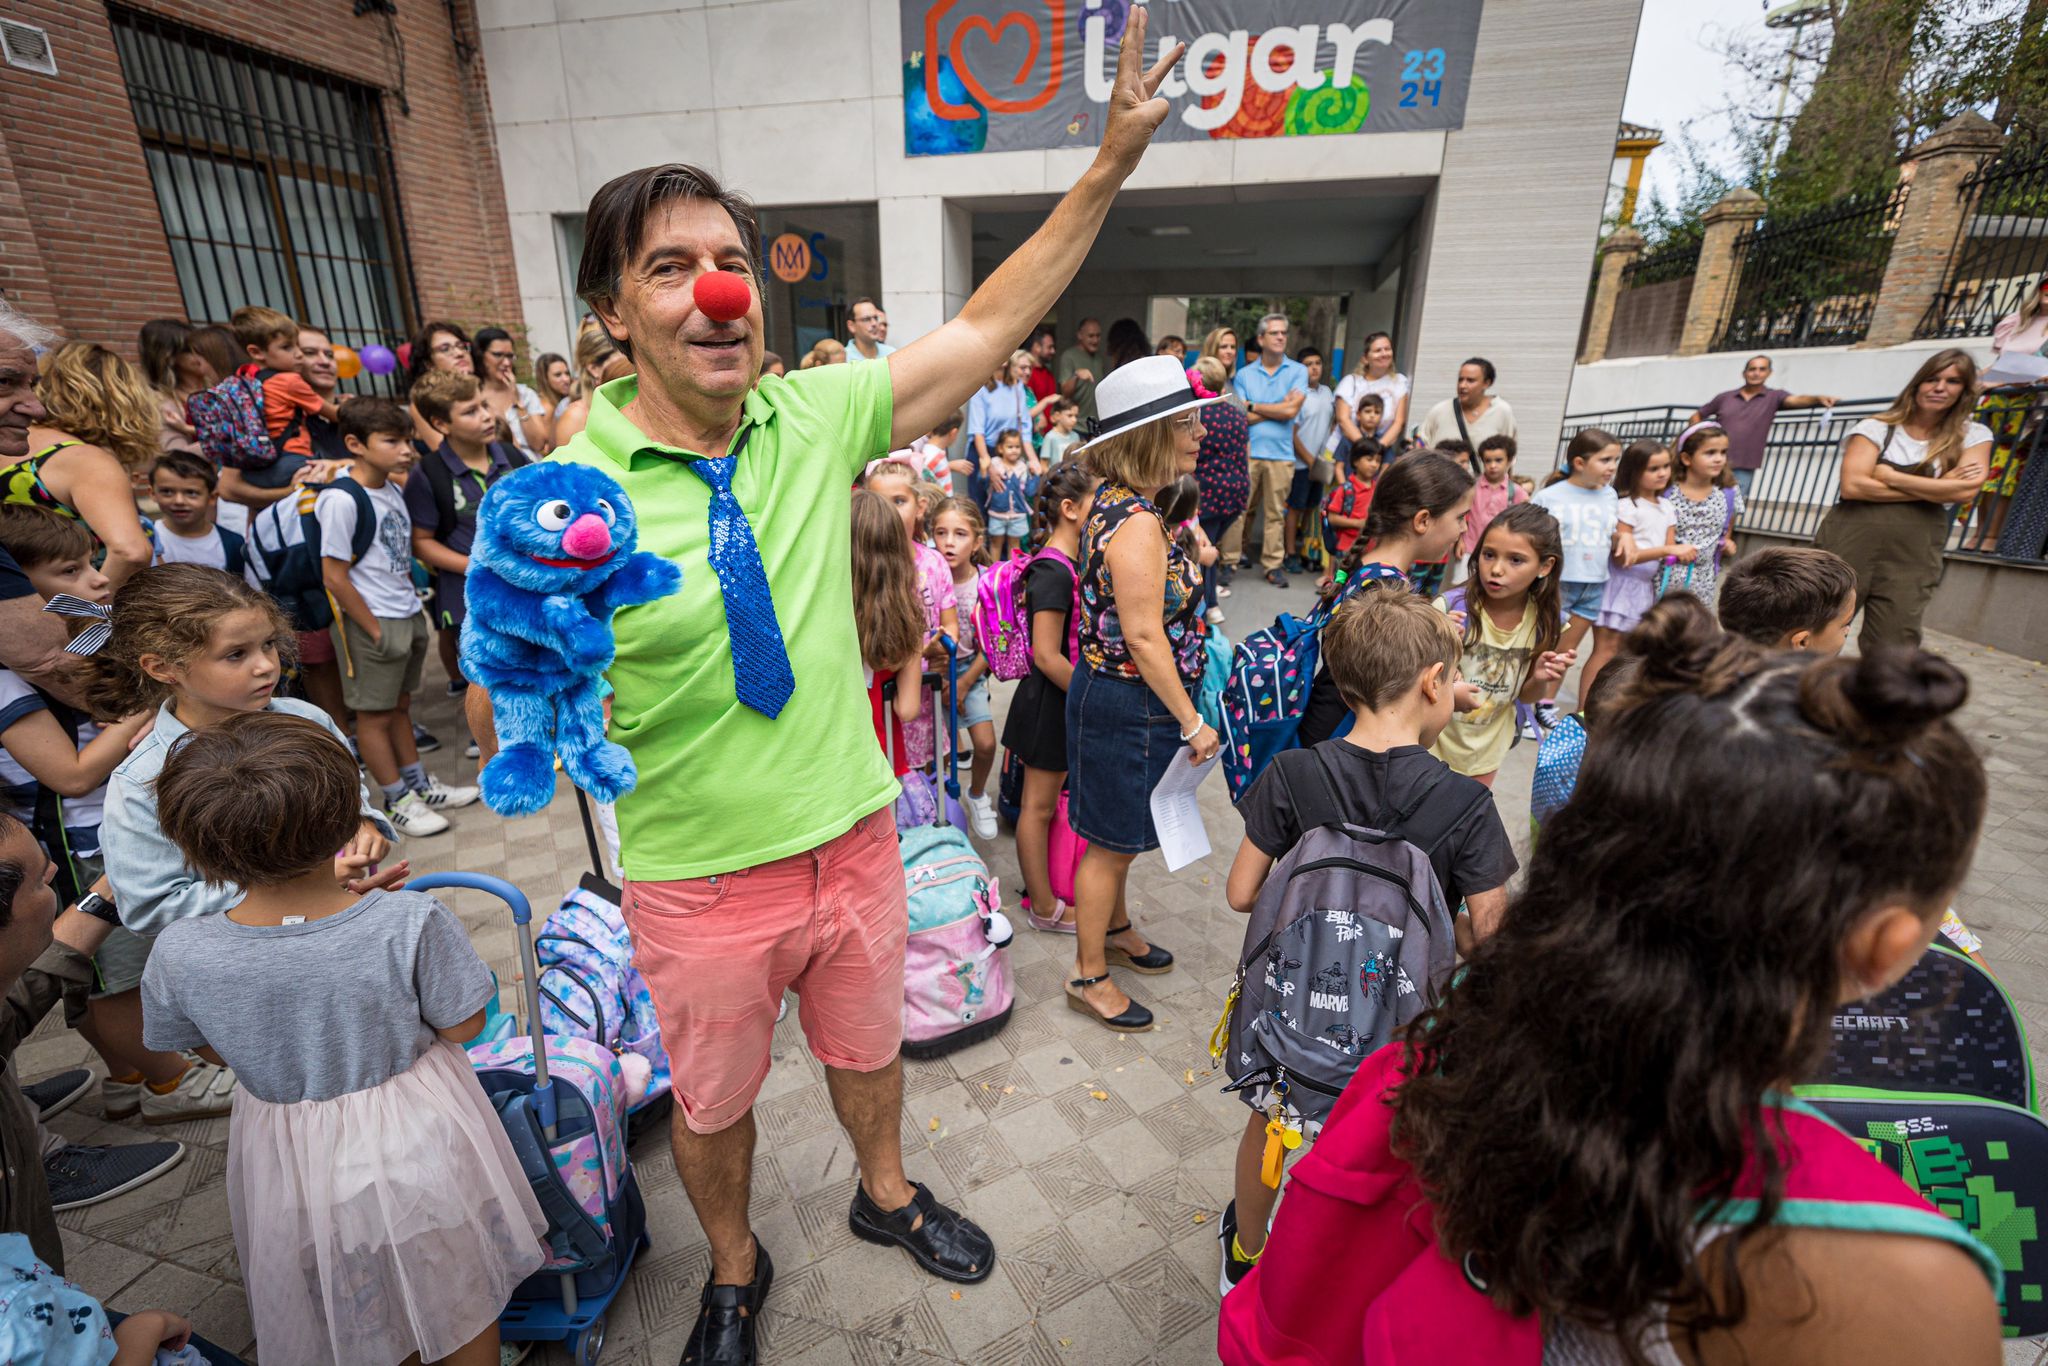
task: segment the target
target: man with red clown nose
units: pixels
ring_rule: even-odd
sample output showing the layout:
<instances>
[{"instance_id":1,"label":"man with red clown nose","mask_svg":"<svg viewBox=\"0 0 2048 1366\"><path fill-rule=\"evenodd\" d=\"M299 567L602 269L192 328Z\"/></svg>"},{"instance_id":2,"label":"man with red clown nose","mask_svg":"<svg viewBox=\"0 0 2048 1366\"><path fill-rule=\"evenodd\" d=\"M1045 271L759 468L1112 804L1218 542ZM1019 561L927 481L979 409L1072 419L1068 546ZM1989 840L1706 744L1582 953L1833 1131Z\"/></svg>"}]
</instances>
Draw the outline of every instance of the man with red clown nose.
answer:
<instances>
[{"instance_id":1,"label":"man with red clown nose","mask_svg":"<svg viewBox=\"0 0 2048 1366\"><path fill-rule=\"evenodd\" d=\"M555 457L597 466L622 484L637 511L640 546L681 566L679 593L617 614L610 736L633 753L639 784L618 806L627 918L671 1056L677 1102L671 1136L678 1173L711 1247L712 1266L683 1362L735 1366L756 1361L755 1320L772 1284L773 1262L748 1221L755 1099L766 1076L779 999L789 989L858 1167L848 1220L859 1238L907 1253L924 1272L964 1285L986 1279L997 1255L988 1235L905 1173L900 1138L905 894L892 810L899 787L875 737L855 633L850 570L850 487L872 457L905 445L962 405L1041 320L1077 272L1114 198L1169 110L1156 91L1182 48L1144 70L1145 9L1131 10L1098 157L1043 225L943 327L874 364L820 367L758 382L763 343L754 211L704 171L677 163L627 174L600 188L589 206L578 291L638 370L593 395L587 428ZM471 724L489 735L489 702L472 688Z\"/></svg>"}]
</instances>

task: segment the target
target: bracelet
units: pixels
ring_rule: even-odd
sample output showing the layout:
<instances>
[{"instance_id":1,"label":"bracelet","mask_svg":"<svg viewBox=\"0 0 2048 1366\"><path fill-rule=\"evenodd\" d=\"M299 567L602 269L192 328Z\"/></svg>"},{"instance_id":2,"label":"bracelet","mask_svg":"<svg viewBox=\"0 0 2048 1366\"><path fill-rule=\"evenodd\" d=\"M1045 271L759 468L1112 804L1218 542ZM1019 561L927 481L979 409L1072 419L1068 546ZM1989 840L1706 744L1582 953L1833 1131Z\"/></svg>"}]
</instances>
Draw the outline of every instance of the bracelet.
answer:
<instances>
[{"instance_id":1,"label":"bracelet","mask_svg":"<svg viewBox=\"0 0 2048 1366\"><path fill-rule=\"evenodd\" d=\"M1199 734L1206 724L1199 715L1191 731L1180 735L1179 739L1184 743L1189 742Z\"/></svg>"}]
</instances>

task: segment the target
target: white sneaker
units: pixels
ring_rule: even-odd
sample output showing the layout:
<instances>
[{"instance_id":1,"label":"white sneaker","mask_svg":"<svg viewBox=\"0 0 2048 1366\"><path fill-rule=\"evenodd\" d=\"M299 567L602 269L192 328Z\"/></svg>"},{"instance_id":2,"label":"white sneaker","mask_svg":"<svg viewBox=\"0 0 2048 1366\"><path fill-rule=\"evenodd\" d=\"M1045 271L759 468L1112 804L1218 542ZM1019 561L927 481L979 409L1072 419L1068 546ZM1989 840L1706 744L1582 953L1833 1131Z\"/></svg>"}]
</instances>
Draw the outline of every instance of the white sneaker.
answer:
<instances>
[{"instance_id":1,"label":"white sneaker","mask_svg":"<svg viewBox=\"0 0 2048 1366\"><path fill-rule=\"evenodd\" d=\"M194 1061L173 1091L161 1096L145 1085L140 1105L142 1121L149 1125L161 1125L228 1115L230 1111L237 1082L232 1070L204 1061Z\"/></svg>"},{"instance_id":2,"label":"white sneaker","mask_svg":"<svg viewBox=\"0 0 2048 1366\"><path fill-rule=\"evenodd\" d=\"M982 840L993 840L998 836L999 830L997 816L992 799L985 793L977 797L971 792L965 795L965 804L967 808L973 833Z\"/></svg>"},{"instance_id":3,"label":"white sneaker","mask_svg":"<svg viewBox=\"0 0 2048 1366\"><path fill-rule=\"evenodd\" d=\"M1210 625L1220 626L1226 619L1224 611L1219 607L1211 607L1205 614L1205 618Z\"/></svg>"},{"instance_id":4,"label":"white sneaker","mask_svg":"<svg viewBox=\"0 0 2048 1366\"><path fill-rule=\"evenodd\" d=\"M426 836L440 833L450 829L450 821L428 806L419 793L408 791L403 797L386 808L386 815L395 829L403 836Z\"/></svg>"},{"instance_id":5,"label":"white sneaker","mask_svg":"<svg viewBox=\"0 0 2048 1366\"><path fill-rule=\"evenodd\" d=\"M451 787L444 784L435 775L429 775L427 788L417 790L416 794L430 807L439 810L459 809L478 801L479 789L474 786Z\"/></svg>"},{"instance_id":6,"label":"white sneaker","mask_svg":"<svg viewBox=\"0 0 2048 1366\"><path fill-rule=\"evenodd\" d=\"M145 1083L141 1081L121 1083L105 1077L100 1084L104 1118L110 1121L128 1118L139 1112Z\"/></svg>"}]
</instances>

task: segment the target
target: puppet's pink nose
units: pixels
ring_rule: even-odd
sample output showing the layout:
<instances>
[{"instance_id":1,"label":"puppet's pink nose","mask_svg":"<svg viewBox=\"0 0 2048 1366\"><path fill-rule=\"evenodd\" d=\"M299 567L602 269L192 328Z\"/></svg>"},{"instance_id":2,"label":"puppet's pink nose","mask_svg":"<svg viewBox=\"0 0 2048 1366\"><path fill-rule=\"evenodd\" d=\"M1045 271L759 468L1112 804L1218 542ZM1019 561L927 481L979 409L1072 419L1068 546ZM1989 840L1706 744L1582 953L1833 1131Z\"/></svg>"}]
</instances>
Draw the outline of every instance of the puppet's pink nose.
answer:
<instances>
[{"instance_id":1,"label":"puppet's pink nose","mask_svg":"<svg viewBox=\"0 0 2048 1366\"><path fill-rule=\"evenodd\" d=\"M601 558L611 550L613 544L610 529L601 517L592 512L581 515L562 534L562 547L567 554L575 559L593 560Z\"/></svg>"}]
</instances>

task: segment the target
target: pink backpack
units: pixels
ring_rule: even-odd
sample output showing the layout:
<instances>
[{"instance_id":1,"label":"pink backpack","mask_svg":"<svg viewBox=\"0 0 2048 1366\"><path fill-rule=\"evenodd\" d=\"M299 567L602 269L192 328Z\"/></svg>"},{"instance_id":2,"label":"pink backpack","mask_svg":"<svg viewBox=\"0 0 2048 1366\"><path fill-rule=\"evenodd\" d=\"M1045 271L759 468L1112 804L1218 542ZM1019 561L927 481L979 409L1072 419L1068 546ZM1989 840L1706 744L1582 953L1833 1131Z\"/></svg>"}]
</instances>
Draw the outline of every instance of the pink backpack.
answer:
<instances>
[{"instance_id":1,"label":"pink backpack","mask_svg":"<svg viewBox=\"0 0 2048 1366\"><path fill-rule=\"evenodd\" d=\"M1260 1261L1221 1303L1217 1352L1225 1366L1332 1366L1336 1363L1405 1366L1539 1366L1545 1351L1538 1316L1512 1316L1494 1306L1457 1263L1439 1253L1430 1204L1409 1166L1390 1151L1393 1108L1385 1101L1401 1079L1402 1043L1383 1046L1363 1062L1307 1155L1298 1163ZM1898 1177L1820 1113L1796 1100L1780 1100L1787 1174L1778 1224L1859 1229L1926 1236L1958 1245L1973 1256L1997 1288L2003 1275L1994 1255L1958 1225L1935 1211ZM1752 1169L1737 1181L1737 1195L1716 1221L1742 1222L1760 1185ZM1332 1292L1331 1258L1342 1257L1341 1289Z\"/></svg>"},{"instance_id":2,"label":"pink backpack","mask_svg":"<svg viewBox=\"0 0 2048 1366\"><path fill-rule=\"evenodd\" d=\"M1052 558L1066 566L1075 579L1075 601L1069 616L1067 657L1078 660L1078 628L1079 614L1078 570L1067 554L1048 546L1029 556L1018 555L983 572L978 585L976 623L981 649L995 678L1012 682L1027 677L1031 668L1031 639L1028 607L1024 600L1024 581L1029 568L1041 558Z\"/></svg>"}]
</instances>

